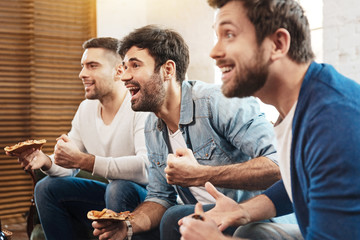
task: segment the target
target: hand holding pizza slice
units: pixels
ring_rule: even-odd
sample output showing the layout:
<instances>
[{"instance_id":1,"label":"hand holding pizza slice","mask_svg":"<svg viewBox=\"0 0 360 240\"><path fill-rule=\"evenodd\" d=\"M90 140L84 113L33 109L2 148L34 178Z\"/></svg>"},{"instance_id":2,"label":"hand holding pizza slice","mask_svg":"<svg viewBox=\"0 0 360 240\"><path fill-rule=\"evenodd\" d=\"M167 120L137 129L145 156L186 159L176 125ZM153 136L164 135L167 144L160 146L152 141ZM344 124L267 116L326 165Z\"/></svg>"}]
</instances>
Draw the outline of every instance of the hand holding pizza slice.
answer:
<instances>
[{"instance_id":1,"label":"hand holding pizza slice","mask_svg":"<svg viewBox=\"0 0 360 240\"><path fill-rule=\"evenodd\" d=\"M41 168L45 170L49 169L51 167L52 163L50 159L46 154L41 151L42 146L46 143L45 138L40 140L27 140L14 145L9 147L9 146L5 147L4 149L7 155L12 156L18 157L18 161L25 170L33 169L37 169Z\"/></svg>"},{"instance_id":2,"label":"hand holding pizza slice","mask_svg":"<svg viewBox=\"0 0 360 240\"><path fill-rule=\"evenodd\" d=\"M45 138L40 140L28 140L21 142L18 143L12 146L6 146L4 149L7 154L12 156L16 156L20 155L23 152L29 149L39 149L39 151L46 142Z\"/></svg>"}]
</instances>

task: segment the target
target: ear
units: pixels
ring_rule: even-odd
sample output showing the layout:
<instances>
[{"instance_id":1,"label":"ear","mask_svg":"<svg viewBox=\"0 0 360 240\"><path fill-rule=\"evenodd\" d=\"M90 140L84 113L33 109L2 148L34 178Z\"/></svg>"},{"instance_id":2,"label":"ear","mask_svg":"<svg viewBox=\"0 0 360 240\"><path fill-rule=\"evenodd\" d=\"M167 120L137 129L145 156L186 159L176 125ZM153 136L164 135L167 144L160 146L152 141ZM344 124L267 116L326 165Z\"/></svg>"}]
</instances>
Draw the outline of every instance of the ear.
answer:
<instances>
[{"instance_id":1,"label":"ear","mask_svg":"<svg viewBox=\"0 0 360 240\"><path fill-rule=\"evenodd\" d=\"M121 80L121 76L122 76L124 72L124 68L122 64L119 64L118 66L117 64L115 77L116 81L119 80Z\"/></svg>"},{"instance_id":2,"label":"ear","mask_svg":"<svg viewBox=\"0 0 360 240\"><path fill-rule=\"evenodd\" d=\"M176 63L172 60L167 60L165 64L163 64L163 68L164 78L165 80L169 80L173 78L174 77L176 77Z\"/></svg>"},{"instance_id":3,"label":"ear","mask_svg":"<svg viewBox=\"0 0 360 240\"><path fill-rule=\"evenodd\" d=\"M285 29L284 28L280 28L274 32L270 37L270 38L272 42L272 46L271 59L274 61L286 56L287 56L290 46L291 41L291 37L289 32Z\"/></svg>"}]
</instances>

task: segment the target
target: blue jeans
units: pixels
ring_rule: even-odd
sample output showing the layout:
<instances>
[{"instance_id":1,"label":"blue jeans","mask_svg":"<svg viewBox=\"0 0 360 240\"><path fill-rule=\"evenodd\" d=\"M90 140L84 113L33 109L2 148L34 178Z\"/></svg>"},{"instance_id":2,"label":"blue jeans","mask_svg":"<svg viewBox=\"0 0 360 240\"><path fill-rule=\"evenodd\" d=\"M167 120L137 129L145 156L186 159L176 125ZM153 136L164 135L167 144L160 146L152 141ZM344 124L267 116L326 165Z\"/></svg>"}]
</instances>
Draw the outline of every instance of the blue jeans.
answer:
<instances>
[{"instance_id":1,"label":"blue jeans","mask_svg":"<svg viewBox=\"0 0 360 240\"><path fill-rule=\"evenodd\" d=\"M297 224L290 224L272 223L254 222L256 223L251 223L247 225L242 226L237 229L233 236L246 239L253 240L260 240L264 239L273 240L302 240L304 239Z\"/></svg>"},{"instance_id":2,"label":"blue jeans","mask_svg":"<svg viewBox=\"0 0 360 240\"><path fill-rule=\"evenodd\" d=\"M194 209L195 205L176 205L174 206L169 208L165 213L162 218L160 225L160 239L165 240L178 240L182 237L179 231L178 221L182 218L189 215L194 213ZM223 233L227 235L231 235L235 232L236 228L237 227L228 227ZM207 211L211 209L216 205L213 204L209 204L211 205L204 205L203 207L204 211Z\"/></svg>"},{"instance_id":3,"label":"blue jeans","mask_svg":"<svg viewBox=\"0 0 360 240\"><path fill-rule=\"evenodd\" d=\"M46 177L38 182L35 187L35 200L41 224L42 224L46 238L50 240L62 239L89 239L89 234L92 231L91 222L86 216L88 211L93 210L101 210L106 207L116 212L125 211L133 211L145 199L147 192L144 186L139 185L133 182L125 180L115 180L108 184L93 180L74 177Z\"/></svg>"}]
</instances>

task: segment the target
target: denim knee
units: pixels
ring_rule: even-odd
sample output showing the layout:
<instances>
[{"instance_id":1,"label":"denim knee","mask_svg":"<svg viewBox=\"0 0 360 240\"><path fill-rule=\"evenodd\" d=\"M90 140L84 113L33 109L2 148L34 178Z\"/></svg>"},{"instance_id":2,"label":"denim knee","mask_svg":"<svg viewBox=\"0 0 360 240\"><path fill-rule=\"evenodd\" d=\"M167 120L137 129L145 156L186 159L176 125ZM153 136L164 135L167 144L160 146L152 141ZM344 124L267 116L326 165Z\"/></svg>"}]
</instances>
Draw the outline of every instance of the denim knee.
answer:
<instances>
[{"instance_id":1,"label":"denim knee","mask_svg":"<svg viewBox=\"0 0 360 240\"><path fill-rule=\"evenodd\" d=\"M178 220L182 218L184 215L184 205L175 205L166 210L161 220L161 225L165 225L162 227L167 228L167 226L173 226L174 224L177 225Z\"/></svg>"},{"instance_id":2,"label":"denim knee","mask_svg":"<svg viewBox=\"0 0 360 240\"><path fill-rule=\"evenodd\" d=\"M106 207L116 212L129 210L130 211L134 210L141 202L143 202L146 196L146 191L145 187L139 185L131 181L125 180L114 180L109 183L106 189L105 198L106 203Z\"/></svg>"},{"instance_id":3,"label":"denim knee","mask_svg":"<svg viewBox=\"0 0 360 240\"><path fill-rule=\"evenodd\" d=\"M161 220L160 225L160 233L161 239L180 239L181 236L179 230L178 222L181 218L190 214L193 213L194 206L192 205L175 205L166 210Z\"/></svg>"},{"instance_id":4,"label":"denim knee","mask_svg":"<svg viewBox=\"0 0 360 240\"><path fill-rule=\"evenodd\" d=\"M37 202L41 202L41 200L48 197L49 195L49 190L54 189L54 186L57 186L58 178L56 178L47 176L38 182L37 182L35 186L34 193L35 201Z\"/></svg>"}]
</instances>

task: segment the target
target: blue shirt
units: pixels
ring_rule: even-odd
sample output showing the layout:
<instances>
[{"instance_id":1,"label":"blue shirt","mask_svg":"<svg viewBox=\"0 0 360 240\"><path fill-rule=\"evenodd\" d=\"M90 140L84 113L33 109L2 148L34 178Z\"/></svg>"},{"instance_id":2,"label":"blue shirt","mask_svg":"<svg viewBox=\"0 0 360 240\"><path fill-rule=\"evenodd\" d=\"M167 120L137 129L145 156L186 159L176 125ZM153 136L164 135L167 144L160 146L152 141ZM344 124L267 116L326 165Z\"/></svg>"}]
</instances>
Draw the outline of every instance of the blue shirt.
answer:
<instances>
[{"instance_id":1,"label":"blue shirt","mask_svg":"<svg viewBox=\"0 0 360 240\"><path fill-rule=\"evenodd\" d=\"M228 98L224 97L219 86L198 81L184 81L182 85L182 94L179 126L188 148L192 150L197 161L201 164L215 166L232 164L244 162L257 157L264 156L276 162L276 151L274 145L275 138L273 128L260 111L259 106L255 98ZM167 184L164 170L166 166L168 153L173 151L167 147L169 146L167 128L164 122L156 117L155 114L150 114L145 125L145 135L149 161L150 160L148 193L145 201L152 201L160 204L167 208L176 204L176 200L177 194L173 185ZM219 188L219 191L237 201L245 200L260 193L260 191L249 191Z\"/></svg>"},{"instance_id":2,"label":"blue shirt","mask_svg":"<svg viewBox=\"0 0 360 240\"><path fill-rule=\"evenodd\" d=\"M294 116L292 128L293 135L291 147L291 160L290 164L293 205L291 204L281 180L264 193L274 202L278 216L294 209L300 229L305 239L360 239L360 85L338 73L332 66L324 64L318 64L314 62L310 65L302 84Z\"/></svg>"}]
</instances>

